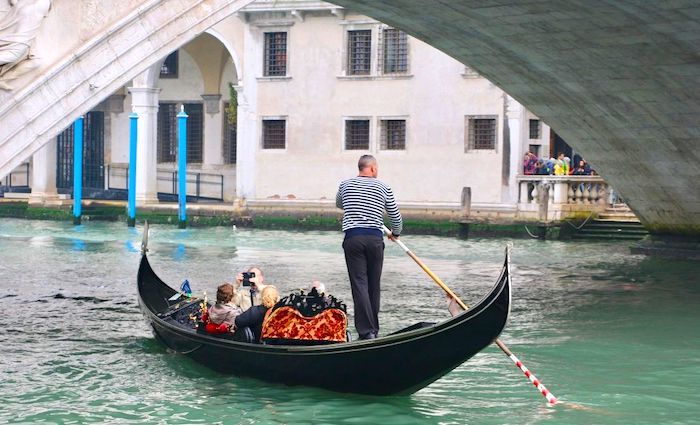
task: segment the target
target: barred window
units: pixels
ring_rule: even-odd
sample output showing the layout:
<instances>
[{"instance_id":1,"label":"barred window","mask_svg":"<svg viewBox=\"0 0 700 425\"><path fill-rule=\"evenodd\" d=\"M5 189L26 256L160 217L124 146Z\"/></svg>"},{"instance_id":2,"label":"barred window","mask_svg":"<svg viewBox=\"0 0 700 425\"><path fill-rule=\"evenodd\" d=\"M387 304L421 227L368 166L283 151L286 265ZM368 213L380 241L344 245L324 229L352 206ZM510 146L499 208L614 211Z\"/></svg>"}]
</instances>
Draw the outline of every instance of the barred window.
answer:
<instances>
[{"instance_id":1,"label":"barred window","mask_svg":"<svg viewBox=\"0 0 700 425\"><path fill-rule=\"evenodd\" d=\"M237 131L236 124L230 123L227 114L223 113L222 115L223 119L223 158L225 164L236 164L237 135ZM224 102L224 111L228 110L230 106L230 102Z\"/></svg>"},{"instance_id":2,"label":"barred window","mask_svg":"<svg viewBox=\"0 0 700 425\"><path fill-rule=\"evenodd\" d=\"M354 30L348 32L347 65L347 71L348 75L370 75L371 57L371 30Z\"/></svg>"},{"instance_id":3,"label":"barred window","mask_svg":"<svg viewBox=\"0 0 700 425\"><path fill-rule=\"evenodd\" d=\"M369 128L370 120L364 120L354 119L354 120L345 120L345 150L369 150Z\"/></svg>"},{"instance_id":4,"label":"barred window","mask_svg":"<svg viewBox=\"0 0 700 425\"><path fill-rule=\"evenodd\" d=\"M270 32L265 33L264 48L264 76L285 76L287 67L287 32Z\"/></svg>"},{"instance_id":5,"label":"barred window","mask_svg":"<svg viewBox=\"0 0 700 425\"><path fill-rule=\"evenodd\" d=\"M203 107L203 103L192 103L190 104L184 104L184 108L185 112L188 116L187 123L187 163L203 163L203 119L204 121Z\"/></svg>"},{"instance_id":6,"label":"barred window","mask_svg":"<svg viewBox=\"0 0 700 425\"><path fill-rule=\"evenodd\" d=\"M529 138L532 139L539 139L540 137L540 120L536 119L530 119L529 122Z\"/></svg>"},{"instance_id":7,"label":"barred window","mask_svg":"<svg viewBox=\"0 0 700 425\"><path fill-rule=\"evenodd\" d=\"M496 143L496 118L474 117L467 117L467 150L491 150L495 149Z\"/></svg>"},{"instance_id":8,"label":"barred window","mask_svg":"<svg viewBox=\"0 0 700 425\"><path fill-rule=\"evenodd\" d=\"M177 117L179 106L175 103L160 103L158 113L157 144L157 159L158 163L176 162L178 151L178 128ZM200 102L199 103L184 104L184 109L188 116L187 125L187 163L201 163L203 156L203 106Z\"/></svg>"},{"instance_id":9,"label":"barred window","mask_svg":"<svg viewBox=\"0 0 700 425\"><path fill-rule=\"evenodd\" d=\"M282 119L265 119L263 122L263 149L285 149L286 145L286 120Z\"/></svg>"},{"instance_id":10,"label":"barred window","mask_svg":"<svg viewBox=\"0 0 700 425\"><path fill-rule=\"evenodd\" d=\"M157 130L157 159L158 163L175 162L177 149L176 125L177 103L159 103Z\"/></svg>"},{"instance_id":11,"label":"barred window","mask_svg":"<svg viewBox=\"0 0 700 425\"><path fill-rule=\"evenodd\" d=\"M408 70L408 45L407 34L400 30L391 28L387 28L382 30L382 47L380 51L381 57L381 67L383 73L406 73Z\"/></svg>"},{"instance_id":12,"label":"barred window","mask_svg":"<svg viewBox=\"0 0 700 425\"><path fill-rule=\"evenodd\" d=\"M406 146L406 120L380 120L380 148L383 150L405 150Z\"/></svg>"},{"instance_id":13,"label":"barred window","mask_svg":"<svg viewBox=\"0 0 700 425\"><path fill-rule=\"evenodd\" d=\"M169 78L173 79L178 78L178 68L179 60L178 51L176 50L167 56L165 60L161 66L160 73L160 78Z\"/></svg>"}]
</instances>

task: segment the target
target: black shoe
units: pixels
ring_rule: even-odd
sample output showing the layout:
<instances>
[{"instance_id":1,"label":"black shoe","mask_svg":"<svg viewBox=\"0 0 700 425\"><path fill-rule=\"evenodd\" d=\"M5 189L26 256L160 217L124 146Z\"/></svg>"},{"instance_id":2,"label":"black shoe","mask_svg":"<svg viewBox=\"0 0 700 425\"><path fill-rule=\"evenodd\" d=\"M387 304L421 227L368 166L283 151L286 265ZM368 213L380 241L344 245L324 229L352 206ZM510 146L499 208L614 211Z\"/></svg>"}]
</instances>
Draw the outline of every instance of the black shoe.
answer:
<instances>
[{"instance_id":1,"label":"black shoe","mask_svg":"<svg viewBox=\"0 0 700 425\"><path fill-rule=\"evenodd\" d=\"M376 339L377 337L377 333L375 332L370 332L359 337L361 338L359 339L363 340Z\"/></svg>"}]
</instances>

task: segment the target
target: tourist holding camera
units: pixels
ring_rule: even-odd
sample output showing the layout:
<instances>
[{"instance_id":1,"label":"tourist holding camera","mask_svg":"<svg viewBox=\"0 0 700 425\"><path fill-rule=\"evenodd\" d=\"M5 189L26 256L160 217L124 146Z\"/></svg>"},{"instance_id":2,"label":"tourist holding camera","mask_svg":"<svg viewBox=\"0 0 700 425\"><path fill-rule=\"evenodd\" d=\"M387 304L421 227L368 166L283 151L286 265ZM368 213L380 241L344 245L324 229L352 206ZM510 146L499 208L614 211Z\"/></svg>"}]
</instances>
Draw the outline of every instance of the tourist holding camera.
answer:
<instances>
[{"instance_id":1,"label":"tourist holding camera","mask_svg":"<svg viewBox=\"0 0 700 425\"><path fill-rule=\"evenodd\" d=\"M236 277L236 281L238 289L233 302L244 311L248 310L252 306L261 304L261 295L262 291L266 286L264 283L264 275L261 269L257 267L250 267L247 272L239 273Z\"/></svg>"}]
</instances>

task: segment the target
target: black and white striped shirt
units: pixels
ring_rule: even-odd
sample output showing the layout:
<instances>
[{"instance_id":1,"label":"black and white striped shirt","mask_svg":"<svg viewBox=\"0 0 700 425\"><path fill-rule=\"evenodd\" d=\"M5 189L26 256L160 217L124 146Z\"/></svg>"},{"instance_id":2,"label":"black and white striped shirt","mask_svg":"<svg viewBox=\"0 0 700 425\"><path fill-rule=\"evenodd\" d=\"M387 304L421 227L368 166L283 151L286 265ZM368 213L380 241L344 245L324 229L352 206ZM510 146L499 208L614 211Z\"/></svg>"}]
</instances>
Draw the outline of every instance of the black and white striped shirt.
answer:
<instances>
[{"instance_id":1,"label":"black and white striped shirt","mask_svg":"<svg viewBox=\"0 0 700 425\"><path fill-rule=\"evenodd\" d=\"M402 228L402 217L397 205L391 188L376 178L359 176L344 181L340 184L336 199L336 206L344 210L342 225L343 232L354 228L377 229L382 232L384 210L388 214L391 224L391 230L394 235L400 235Z\"/></svg>"}]
</instances>

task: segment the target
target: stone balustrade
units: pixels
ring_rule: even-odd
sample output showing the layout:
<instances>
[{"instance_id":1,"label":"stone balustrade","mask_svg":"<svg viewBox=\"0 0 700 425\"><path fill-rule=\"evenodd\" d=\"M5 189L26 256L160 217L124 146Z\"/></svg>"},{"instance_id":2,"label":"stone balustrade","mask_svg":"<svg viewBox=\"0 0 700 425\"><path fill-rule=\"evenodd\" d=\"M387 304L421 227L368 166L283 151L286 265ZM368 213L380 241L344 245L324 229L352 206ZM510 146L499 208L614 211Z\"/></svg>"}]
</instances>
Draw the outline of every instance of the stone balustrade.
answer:
<instances>
[{"instance_id":1,"label":"stone balustrade","mask_svg":"<svg viewBox=\"0 0 700 425\"><path fill-rule=\"evenodd\" d=\"M609 204L608 200L611 189L601 176L587 176L571 175L563 176L541 175L521 175L516 177L519 187L518 218L545 221L553 221L560 220L579 213L592 213L602 212Z\"/></svg>"}]
</instances>

